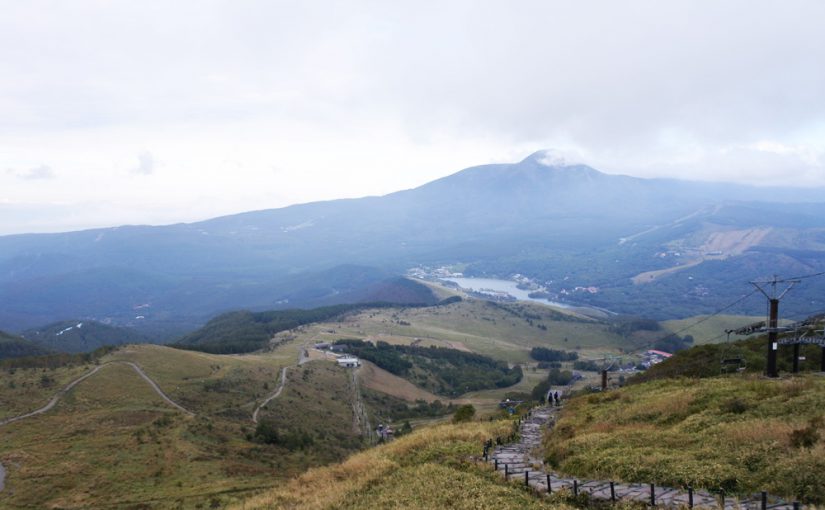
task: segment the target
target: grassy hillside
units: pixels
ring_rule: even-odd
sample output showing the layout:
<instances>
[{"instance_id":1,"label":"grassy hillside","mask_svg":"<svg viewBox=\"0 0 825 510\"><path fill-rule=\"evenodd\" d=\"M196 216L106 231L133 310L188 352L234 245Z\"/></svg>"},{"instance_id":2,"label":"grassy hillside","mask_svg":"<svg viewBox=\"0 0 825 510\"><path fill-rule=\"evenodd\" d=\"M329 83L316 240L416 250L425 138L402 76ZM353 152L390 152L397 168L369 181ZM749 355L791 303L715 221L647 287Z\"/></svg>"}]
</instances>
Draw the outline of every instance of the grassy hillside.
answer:
<instances>
[{"instance_id":1,"label":"grassy hillside","mask_svg":"<svg viewBox=\"0 0 825 510\"><path fill-rule=\"evenodd\" d=\"M290 310L259 312L240 311L223 314L211 320L202 328L185 336L172 346L180 348L220 354L251 352L266 347L269 340L276 333L289 330L305 324L328 320L357 308L359 305L338 305L307 310Z\"/></svg>"},{"instance_id":2,"label":"grassy hillside","mask_svg":"<svg viewBox=\"0 0 825 510\"><path fill-rule=\"evenodd\" d=\"M24 337L39 344L58 352L74 353L89 352L106 345L117 345L133 343L145 343L150 340L138 332L131 329L111 326L93 321L82 321L72 320L58 322L39 328L28 330L23 333Z\"/></svg>"},{"instance_id":3,"label":"grassy hillside","mask_svg":"<svg viewBox=\"0 0 825 510\"><path fill-rule=\"evenodd\" d=\"M44 347L23 338L0 331L0 360L4 359L47 354L50 351Z\"/></svg>"},{"instance_id":4,"label":"grassy hillside","mask_svg":"<svg viewBox=\"0 0 825 510\"><path fill-rule=\"evenodd\" d=\"M334 341L344 338L383 341L393 344L447 347L469 351L514 363L529 361L529 349L540 346L579 351L583 357L600 357L606 354L615 354L625 350L634 350L643 345L636 339L623 336L612 329L610 324L559 312L549 307L535 304L519 303L503 305L472 299L442 306L416 307L370 308L347 314L333 321L310 325L275 336L275 342L297 338L299 342Z\"/></svg>"},{"instance_id":5,"label":"grassy hillside","mask_svg":"<svg viewBox=\"0 0 825 510\"><path fill-rule=\"evenodd\" d=\"M763 336L728 343L699 345L693 348L678 352L672 357L631 378L628 382L633 383L673 377L712 377L741 368L743 372L753 374L763 374L766 368L767 348L767 338ZM799 354L806 358L800 362L800 371L819 371L822 348L816 345L801 345ZM792 371L793 355L793 347L789 345L779 345L777 357L777 366L780 372L788 372ZM723 360L741 360L741 363L725 364Z\"/></svg>"},{"instance_id":6,"label":"grassy hillside","mask_svg":"<svg viewBox=\"0 0 825 510\"><path fill-rule=\"evenodd\" d=\"M564 509L565 505L536 498L516 483L506 483L488 468L468 461L471 456L478 455L483 441L489 438L509 433L511 426L509 420L455 425L441 425L416 431L391 443L354 455L340 464L311 470L280 487L239 503L230 508L238 510L269 509L273 508L296 509L446 508L467 509Z\"/></svg>"},{"instance_id":7,"label":"grassy hillside","mask_svg":"<svg viewBox=\"0 0 825 510\"><path fill-rule=\"evenodd\" d=\"M481 355L450 348L394 345L379 341L376 345L360 340L340 340L335 344L345 346L348 352L367 360L388 371L406 378L420 387L437 394L452 397L471 391L512 386L521 380L523 374L520 365L512 368L505 362Z\"/></svg>"},{"instance_id":8,"label":"grassy hillside","mask_svg":"<svg viewBox=\"0 0 825 510\"><path fill-rule=\"evenodd\" d=\"M339 367L332 362L314 361L288 371L288 383L279 398L263 409L259 417L261 423L274 429L276 436L274 444L280 444L293 451L300 451L306 465L316 465L342 459L348 454L365 446L363 435L367 430L356 427L353 418L354 385L351 376L351 371Z\"/></svg>"},{"instance_id":9,"label":"grassy hillside","mask_svg":"<svg viewBox=\"0 0 825 510\"><path fill-rule=\"evenodd\" d=\"M702 315L675 320L669 320L661 322L664 329L671 332L677 332L689 327L679 335L693 335L695 345L700 345L708 343L720 343L726 340L725 330L739 328L760 321L765 320L765 316L725 315L710 316ZM733 335L732 340L740 339Z\"/></svg>"},{"instance_id":10,"label":"grassy hillside","mask_svg":"<svg viewBox=\"0 0 825 510\"><path fill-rule=\"evenodd\" d=\"M576 476L662 484L676 487L690 485L727 493L749 493L766 490L773 494L810 503L825 504L825 423L822 418L825 407L825 378L815 375L775 380L768 380L750 376L737 376L700 379L667 379L630 386L607 393L580 396L570 400L555 428L545 439L547 462L562 471Z\"/></svg>"},{"instance_id":11,"label":"grassy hillside","mask_svg":"<svg viewBox=\"0 0 825 510\"><path fill-rule=\"evenodd\" d=\"M110 506L120 508L205 508L222 505L245 494L279 484L313 466L337 460L361 446L360 436L352 432L352 396L347 385L349 373L329 363L292 372L283 394L265 407L261 417L275 420L282 441L265 441L257 435L251 412L276 388L281 368L297 360L298 346L285 346L266 355L222 356L151 345L125 346L101 358L99 371L79 384L51 410L39 416L0 426L0 461L8 471L2 505L30 508L85 508ZM89 370L93 366L72 365L53 369L14 369L2 373L0 417L17 415L41 406L69 381ZM196 414L193 418L166 404L128 365L107 363L119 360L136 362L174 400ZM303 427L308 428L313 442L302 446L290 440L290 432Z\"/></svg>"}]
</instances>

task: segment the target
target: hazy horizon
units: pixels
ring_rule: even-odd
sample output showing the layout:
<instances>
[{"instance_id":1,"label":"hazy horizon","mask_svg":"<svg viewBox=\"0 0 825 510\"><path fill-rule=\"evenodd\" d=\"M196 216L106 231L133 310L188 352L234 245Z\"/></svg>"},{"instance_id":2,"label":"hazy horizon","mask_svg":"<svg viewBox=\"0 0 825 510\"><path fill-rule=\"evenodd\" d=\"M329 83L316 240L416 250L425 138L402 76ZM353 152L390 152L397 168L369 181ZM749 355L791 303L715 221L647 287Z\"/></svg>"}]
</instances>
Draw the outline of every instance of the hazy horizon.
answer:
<instances>
[{"instance_id":1,"label":"hazy horizon","mask_svg":"<svg viewBox=\"0 0 825 510\"><path fill-rule=\"evenodd\" d=\"M400 5L371 2L307 4L252 2L242 7L226 2L65 3L6 3L0 31L0 233L53 232L129 224L168 224L323 200L380 195L411 188L478 164L516 162L538 149L549 149L606 173L773 186L825 187L825 35L818 26L825 17L825 4L808 0L780 5L767 2L638 2L576 5L560 2L525 2L515 6L489 2L420 3Z\"/></svg>"}]
</instances>

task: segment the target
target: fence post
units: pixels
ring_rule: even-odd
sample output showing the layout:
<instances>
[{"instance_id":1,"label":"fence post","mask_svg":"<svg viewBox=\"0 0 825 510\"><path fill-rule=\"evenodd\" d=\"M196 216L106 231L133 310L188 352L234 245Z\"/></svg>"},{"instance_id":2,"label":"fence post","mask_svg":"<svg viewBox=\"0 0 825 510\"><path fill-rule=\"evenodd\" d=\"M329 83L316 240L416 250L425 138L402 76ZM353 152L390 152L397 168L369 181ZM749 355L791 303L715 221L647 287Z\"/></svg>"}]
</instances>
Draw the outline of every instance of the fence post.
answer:
<instances>
[{"instance_id":1,"label":"fence post","mask_svg":"<svg viewBox=\"0 0 825 510\"><path fill-rule=\"evenodd\" d=\"M508 464L505 463L504 468L505 476L505 480L508 480L509 473L508 468Z\"/></svg>"},{"instance_id":2,"label":"fence post","mask_svg":"<svg viewBox=\"0 0 825 510\"><path fill-rule=\"evenodd\" d=\"M655 507L656 503L655 494L655 486L652 482L650 485L650 504Z\"/></svg>"},{"instance_id":3,"label":"fence post","mask_svg":"<svg viewBox=\"0 0 825 510\"><path fill-rule=\"evenodd\" d=\"M498 471L499 466L498 465L498 459L496 458L494 458L495 470L496 471Z\"/></svg>"},{"instance_id":4,"label":"fence post","mask_svg":"<svg viewBox=\"0 0 825 510\"><path fill-rule=\"evenodd\" d=\"M693 490L692 486L688 486L688 499L689 497L688 507L692 509L694 505Z\"/></svg>"},{"instance_id":5,"label":"fence post","mask_svg":"<svg viewBox=\"0 0 825 510\"><path fill-rule=\"evenodd\" d=\"M725 494L723 493L720 494L721 504L721 509L724 510L725 506Z\"/></svg>"},{"instance_id":6,"label":"fence post","mask_svg":"<svg viewBox=\"0 0 825 510\"><path fill-rule=\"evenodd\" d=\"M767 499L768 495L767 491L762 491L761 494L761 510L767 510Z\"/></svg>"},{"instance_id":7,"label":"fence post","mask_svg":"<svg viewBox=\"0 0 825 510\"><path fill-rule=\"evenodd\" d=\"M574 496L577 497L578 495L578 481L575 479L574 478L573 484Z\"/></svg>"},{"instance_id":8,"label":"fence post","mask_svg":"<svg viewBox=\"0 0 825 510\"><path fill-rule=\"evenodd\" d=\"M614 482L612 481L610 481L610 486L611 502L615 502L616 498L615 497L615 491Z\"/></svg>"},{"instance_id":9,"label":"fence post","mask_svg":"<svg viewBox=\"0 0 825 510\"><path fill-rule=\"evenodd\" d=\"M551 477L550 474L546 474L547 491L549 495L550 494L552 493L551 481Z\"/></svg>"}]
</instances>

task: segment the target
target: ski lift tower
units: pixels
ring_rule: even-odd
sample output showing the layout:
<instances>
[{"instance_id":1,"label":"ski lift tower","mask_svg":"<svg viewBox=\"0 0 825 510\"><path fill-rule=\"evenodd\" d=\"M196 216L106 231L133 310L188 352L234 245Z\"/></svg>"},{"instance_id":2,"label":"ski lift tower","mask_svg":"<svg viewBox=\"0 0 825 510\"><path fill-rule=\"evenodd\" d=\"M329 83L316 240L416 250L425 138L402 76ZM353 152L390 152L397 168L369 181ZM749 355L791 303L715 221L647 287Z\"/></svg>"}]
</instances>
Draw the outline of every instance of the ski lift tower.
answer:
<instances>
[{"instance_id":1,"label":"ski lift tower","mask_svg":"<svg viewBox=\"0 0 825 510\"><path fill-rule=\"evenodd\" d=\"M772 378L778 377L777 362L777 358L778 344L777 340L779 331L778 324L778 312L779 302L787 293L800 280L779 280L775 274L771 281L758 282L749 282L753 285L768 299L769 303L768 340L766 375ZM788 285L781 293L777 294L777 283L787 283ZM770 292L764 290L769 284Z\"/></svg>"}]
</instances>

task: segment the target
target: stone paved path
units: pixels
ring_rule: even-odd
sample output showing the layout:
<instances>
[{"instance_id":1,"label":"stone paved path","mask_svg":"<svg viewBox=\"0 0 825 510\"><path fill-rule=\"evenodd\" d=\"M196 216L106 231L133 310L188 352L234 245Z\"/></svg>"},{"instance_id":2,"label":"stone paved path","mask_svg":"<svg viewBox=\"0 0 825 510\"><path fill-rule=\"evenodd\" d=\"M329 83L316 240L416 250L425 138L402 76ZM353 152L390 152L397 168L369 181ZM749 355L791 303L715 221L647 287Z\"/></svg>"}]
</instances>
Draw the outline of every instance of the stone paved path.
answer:
<instances>
[{"instance_id":1,"label":"stone paved path","mask_svg":"<svg viewBox=\"0 0 825 510\"><path fill-rule=\"evenodd\" d=\"M538 492L548 492L548 482L552 491L565 489L571 492L577 489L579 493L588 493L594 498L611 500L611 481L589 480L579 480L560 476L544 467L541 451L541 442L543 431L554 423L557 408L549 407L541 407L533 410L530 416L522 419L519 442L497 446L489 456L489 462L497 467L498 471L509 479L525 481ZM651 502L651 484L613 483L613 490L616 500L622 499ZM688 506L689 497L688 490L655 486L655 499L657 506L670 507ZM758 494L751 499L742 499L726 498L724 505L725 510L761 509L761 501ZM693 492L693 506L703 508L721 508L721 500L705 491L697 490ZM771 499L767 508L779 510L793 510L793 505Z\"/></svg>"}]
</instances>

